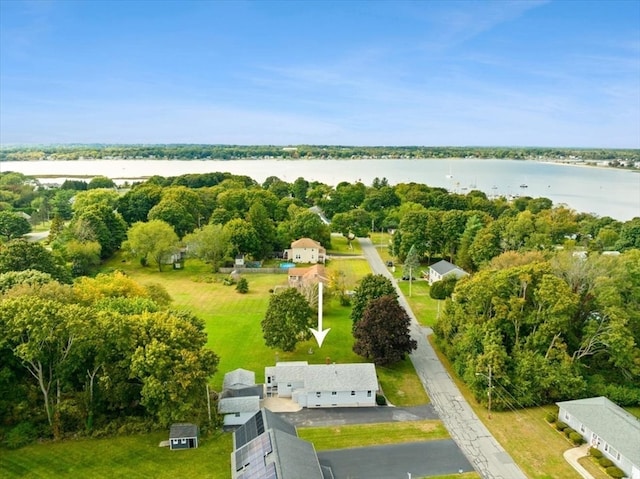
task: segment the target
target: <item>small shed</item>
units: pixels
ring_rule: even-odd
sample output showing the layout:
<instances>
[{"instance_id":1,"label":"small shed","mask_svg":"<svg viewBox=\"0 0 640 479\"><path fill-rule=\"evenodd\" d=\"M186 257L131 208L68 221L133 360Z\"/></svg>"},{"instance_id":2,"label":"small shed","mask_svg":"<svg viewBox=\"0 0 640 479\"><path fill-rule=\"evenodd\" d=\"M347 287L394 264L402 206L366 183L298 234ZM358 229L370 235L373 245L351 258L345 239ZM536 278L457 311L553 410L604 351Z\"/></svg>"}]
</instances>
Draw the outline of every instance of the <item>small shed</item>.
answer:
<instances>
[{"instance_id":1,"label":"small shed","mask_svg":"<svg viewBox=\"0 0 640 479\"><path fill-rule=\"evenodd\" d=\"M173 423L170 428L170 437L169 444L171 450L189 449L198 447L198 442L199 430L197 425L189 423Z\"/></svg>"}]
</instances>

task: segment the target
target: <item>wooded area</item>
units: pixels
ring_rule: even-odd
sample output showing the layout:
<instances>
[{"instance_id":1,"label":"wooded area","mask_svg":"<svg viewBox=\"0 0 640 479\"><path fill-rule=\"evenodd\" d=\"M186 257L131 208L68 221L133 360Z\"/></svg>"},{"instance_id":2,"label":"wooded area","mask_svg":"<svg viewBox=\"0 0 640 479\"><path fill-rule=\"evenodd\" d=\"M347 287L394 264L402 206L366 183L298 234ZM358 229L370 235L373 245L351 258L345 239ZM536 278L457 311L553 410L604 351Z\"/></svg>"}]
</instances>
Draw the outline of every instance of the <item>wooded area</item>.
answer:
<instances>
[{"instance_id":1,"label":"wooded area","mask_svg":"<svg viewBox=\"0 0 640 479\"><path fill-rule=\"evenodd\" d=\"M221 160L273 158L320 158L324 159L371 158L452 158L563 159L573 157L579 157L585 160L640 160L640 151L631 149L550 148L534 147L472 147L381 146L301 145L195 145L191 144L151 145L64 145L8 146L0 147L0 161L61 160L96 159L167 159L190 160L214 159Z\"/></svg>"}]
</instances>

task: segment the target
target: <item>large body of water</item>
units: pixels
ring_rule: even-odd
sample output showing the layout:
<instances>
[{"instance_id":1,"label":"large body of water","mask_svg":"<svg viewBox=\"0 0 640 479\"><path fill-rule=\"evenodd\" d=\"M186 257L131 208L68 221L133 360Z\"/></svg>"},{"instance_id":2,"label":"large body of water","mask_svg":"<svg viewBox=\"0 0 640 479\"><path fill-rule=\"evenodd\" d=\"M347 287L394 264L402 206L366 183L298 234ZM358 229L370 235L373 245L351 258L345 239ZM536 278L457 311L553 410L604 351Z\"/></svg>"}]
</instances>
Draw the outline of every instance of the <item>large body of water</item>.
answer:
<instances>
[{"instance_id":1,"label":"large body of water","mask_svg":"<svg viewBox=\"0 0 640 479\"><path fill-rule=\"evenodd\" d=\"M431 159L395 160L211 160L198 161L160 160L104 160L4 162L0 165L2 171L14 171L40 178L45 182L62 182L71 175L106 176L119 183L136 181L153 175L169 177L190 173L225 172L248 176L260 183L272 175L291 183L301 176L309 181L317 181L333 186L343 181L352 183L358 181L370 186L375 178L386 178L391 185L413 182L446 188L451 191L464 193L476 188L490 195L548 197L555 205L565 204L577 211L612 217L624 221L640 216L640 173L610 168L582 167L532 161L505 160Z\"/></svg>"}]
</instances>

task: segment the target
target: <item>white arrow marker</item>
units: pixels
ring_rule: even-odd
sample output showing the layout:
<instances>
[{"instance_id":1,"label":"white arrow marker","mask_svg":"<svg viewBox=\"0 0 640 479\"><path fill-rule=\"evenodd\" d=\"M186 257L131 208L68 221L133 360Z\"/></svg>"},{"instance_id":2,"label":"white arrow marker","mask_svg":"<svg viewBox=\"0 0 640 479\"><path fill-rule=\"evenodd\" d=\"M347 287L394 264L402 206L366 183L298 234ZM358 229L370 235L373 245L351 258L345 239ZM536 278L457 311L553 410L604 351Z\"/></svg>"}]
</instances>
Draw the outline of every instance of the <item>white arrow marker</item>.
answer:
<instances>
[{"instance_id":1,"label":"white arrow marker","mask_svg":"<svg viewBox=\"0 0 640 479\"><path fill-rule=\"evenodd\" d=\"M324 330L322 326L323 306L323 285L322 281L319 281L318 286L318 326L317 330L313 328L309 328L315 337L318 343L318 347L320 348L327 334L331 328Z\"/></svg>"}]
</instances>

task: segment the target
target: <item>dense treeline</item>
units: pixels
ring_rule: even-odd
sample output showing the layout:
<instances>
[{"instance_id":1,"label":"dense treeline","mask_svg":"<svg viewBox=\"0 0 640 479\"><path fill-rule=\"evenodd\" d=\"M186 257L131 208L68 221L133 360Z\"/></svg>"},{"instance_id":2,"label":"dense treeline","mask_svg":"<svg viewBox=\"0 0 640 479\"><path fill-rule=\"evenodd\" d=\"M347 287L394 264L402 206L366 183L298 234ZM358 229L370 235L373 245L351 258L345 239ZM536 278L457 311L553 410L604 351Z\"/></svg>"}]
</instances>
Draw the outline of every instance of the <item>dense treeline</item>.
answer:
<instances>
[{"instance_id":1,"label":"dense treeline","mask_svg":"<svg viewBox=\"0 0 640 479\"><path fill-rule=\"evenodd\" d=\"M216 371L218 358L206 345L206 336L203 321L189 314L168 309L170 298L159 284L141 285L119 273L79 279L72 285L60 284L51 275L32 269L12 271L0 274L0 290L3 294L0 304L0 424L10 427L4 442L12 448L37 437L59 437L81 433L97 435L114 434L121 428L128 431L145 430L190 418L205 422L199 415L206 410L207 379ZM38 244L30 243L32 249L44 248Z\"/></svg>"},{"instance_id":2,"label":"dense treeline","mask_svg":"<svg viewBox=\"0 0 640 479\"><path fill-rule=\"evenodd\" d=\"M594 149L527 147L473 147L377 146L297 145L286 147L275 145L204 145L182 144L160 145L96 145L5 146L0 148L0 161L102 159L164 159L195 160L212 159L221 160L275 158L328 158L340 159L363 158L483 158L534 159L538 158L559 159L578 157L584 160L640 160L640 151L631 149Z\"/></svg>"}]
</instances>

